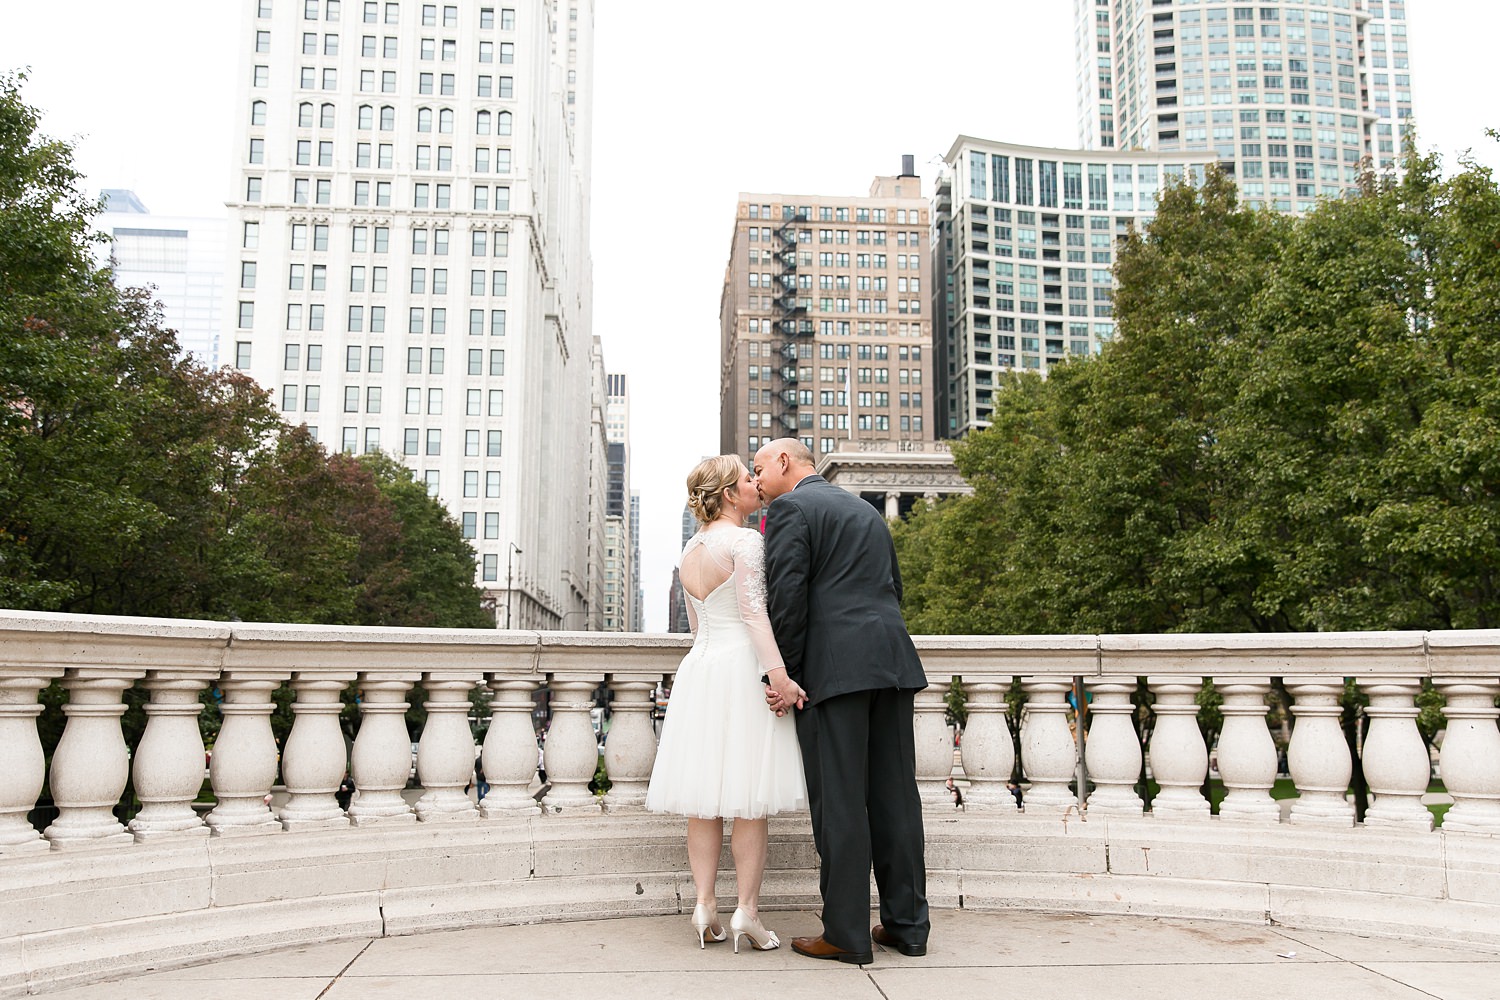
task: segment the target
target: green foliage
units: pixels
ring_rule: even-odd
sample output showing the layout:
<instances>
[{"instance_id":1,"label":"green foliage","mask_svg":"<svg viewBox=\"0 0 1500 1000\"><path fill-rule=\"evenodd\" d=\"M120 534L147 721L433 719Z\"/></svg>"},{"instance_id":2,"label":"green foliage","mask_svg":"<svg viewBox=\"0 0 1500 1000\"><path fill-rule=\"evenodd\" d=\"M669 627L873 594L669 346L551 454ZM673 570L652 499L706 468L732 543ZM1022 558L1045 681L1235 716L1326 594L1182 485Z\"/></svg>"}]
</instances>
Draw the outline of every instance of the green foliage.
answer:
<instances>
[{"instance_id":1,"label":"green foliage","mask_svg":"<svg viewBox=\"0 0 1500 1000\"><path fill-rule=\"evenodd\" d=\"M474 554L450 515L403 466L387 456L329 456L304 428L283 424L265 392L240 372L207 369L184 353L146 291L118 288L94 259L101 238L90 227L98 206L83 197L68 145L38 135L38 114L21 99L22 77L0 77L0 606L82 613L398 626L491 627L474 578Z\"/></svg>"},{"instance_id":2,"label":"green foliage","mask_svg":"<svg viewBox=\"0 0 1500 1000\"><path fill-rule=\"evenodd\" d=\"M1114 271L1119 339L1096 357L1054 366L1047 378L1012 374L994 397L993 425L955 446L955 461L976 492L917 513L895 529L910 627L924 633L1012 633L1319 630L1490 627L1500 624L1500 286L1500 192L1488 170L1469 164L1444 181L1434 161L1410 153L1401 180L1370 181L1359 195L1325 203L1301 220L1239 207L1232 183L1214 173L1199 190L1180 185L1164 191L1154 224L1126 239ZM1212 722L1212 694L1199 701Z\"/></svg>"}]
</instances>

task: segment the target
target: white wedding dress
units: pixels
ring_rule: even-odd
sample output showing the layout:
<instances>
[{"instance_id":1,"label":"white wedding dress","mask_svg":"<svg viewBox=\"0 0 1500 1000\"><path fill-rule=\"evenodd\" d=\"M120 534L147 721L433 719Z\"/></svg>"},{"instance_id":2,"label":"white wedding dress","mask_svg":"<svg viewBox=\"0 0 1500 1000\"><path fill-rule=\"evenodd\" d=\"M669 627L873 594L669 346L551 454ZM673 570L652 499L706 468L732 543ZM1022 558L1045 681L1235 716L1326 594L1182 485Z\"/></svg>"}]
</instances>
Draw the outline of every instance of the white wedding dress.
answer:
<instances>
[{"instance_id":1,"label":"white wedding dress","mask_svg":"<svg viewBox=\"0 0 1500 1000\"><path fill-rule=\"evenodd\" d=\"M800 751L791 714L778 718L766 705L762 675L783 665L766 615L763 538L754 530L723 526L699 530L683 549L680 566L695 643L679 667L672 688L646 801L647 809L701 818L732 817L756 819L781 811L806 809L807 796ZM689 591L690 583L706 595L700 600Z\"/></svg>"}]
</instances>

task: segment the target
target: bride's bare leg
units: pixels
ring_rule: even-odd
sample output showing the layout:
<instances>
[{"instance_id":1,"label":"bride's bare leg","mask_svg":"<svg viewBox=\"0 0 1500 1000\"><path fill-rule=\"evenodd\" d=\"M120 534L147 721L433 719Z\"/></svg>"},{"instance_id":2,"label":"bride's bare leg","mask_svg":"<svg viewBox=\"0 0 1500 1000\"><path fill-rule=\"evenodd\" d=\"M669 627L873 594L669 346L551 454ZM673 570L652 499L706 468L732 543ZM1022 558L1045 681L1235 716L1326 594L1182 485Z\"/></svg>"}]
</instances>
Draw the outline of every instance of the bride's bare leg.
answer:
<instances>
[{"instance_id":1,"label":"bride's bare leg","mask_svg":"<svg viewBox=\"0 0 1500 1000\"><path fill-rule=\"evenodd\" d=\"M714 904L716 900L715 885L723 838L723 819L688 818L687 843L690 865L694 878L698 903Z\"/></svg>"},{"instance_id":2,"label":"bride's bare leg","mask_svg":"<svg viewBox=\"0 0 1500 1000\"><path fill-rule=\"evenodd\" d=\"M731 838L732 852L735 863L738 900L737 907L754 920L758 915L758 903L767 856L768 842L768 821L764 818L754 820L737 817L733 823Z\"/></svg>"}]
</instances>

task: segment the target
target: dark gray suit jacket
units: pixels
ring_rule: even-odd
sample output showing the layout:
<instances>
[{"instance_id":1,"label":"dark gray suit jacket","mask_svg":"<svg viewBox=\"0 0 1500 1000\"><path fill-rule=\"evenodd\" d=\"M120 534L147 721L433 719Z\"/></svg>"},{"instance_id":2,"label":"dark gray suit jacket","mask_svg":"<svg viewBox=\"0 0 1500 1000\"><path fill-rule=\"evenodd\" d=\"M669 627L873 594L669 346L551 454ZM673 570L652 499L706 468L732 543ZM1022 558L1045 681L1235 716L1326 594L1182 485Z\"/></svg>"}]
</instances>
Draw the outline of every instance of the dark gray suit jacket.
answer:
<instances>
[{"instance_id":1,"label":"dark gray suit jacket","mask_svg":"<svg viewBox=\"0 0 1500 1000\"><path fill-rule=\"evenodd\" d=\"M765 545L769 616L788 674L806 690L811 704L856 691L890 688L919 690L927 686L926 676L900 613L901 582L889 526L868 502L814 475L771 503L766 520Z\"/></svg>"}]
</instances>

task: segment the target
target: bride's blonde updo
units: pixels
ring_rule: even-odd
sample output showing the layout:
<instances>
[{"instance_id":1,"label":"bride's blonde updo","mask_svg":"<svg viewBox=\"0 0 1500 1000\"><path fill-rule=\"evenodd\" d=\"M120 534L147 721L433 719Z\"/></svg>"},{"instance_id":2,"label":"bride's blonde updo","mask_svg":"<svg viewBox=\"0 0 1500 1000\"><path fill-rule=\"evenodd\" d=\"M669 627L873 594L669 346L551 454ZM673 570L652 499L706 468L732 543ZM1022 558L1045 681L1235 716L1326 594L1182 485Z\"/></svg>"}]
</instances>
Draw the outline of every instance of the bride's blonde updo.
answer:
<instances>
[{"instance_id":1,"label":"bride's blonde updo","mask_svg":"<svg viewBox=\"0 0 1500 1000\"><path fill-rule=\"evenodd\" d=\"M736 488L743 474L744 465L736 455L721 455L704 460L694 467L687 478L688 504L700 524L706 525L719 517L723 507L723 495L726 488Z\"/></svg>"}]
</instances>

